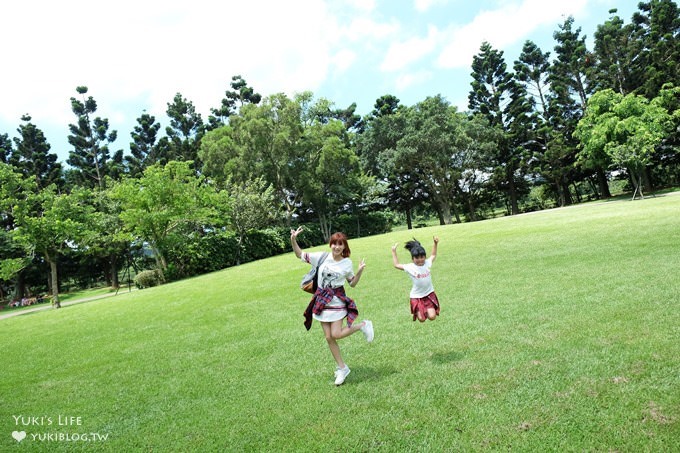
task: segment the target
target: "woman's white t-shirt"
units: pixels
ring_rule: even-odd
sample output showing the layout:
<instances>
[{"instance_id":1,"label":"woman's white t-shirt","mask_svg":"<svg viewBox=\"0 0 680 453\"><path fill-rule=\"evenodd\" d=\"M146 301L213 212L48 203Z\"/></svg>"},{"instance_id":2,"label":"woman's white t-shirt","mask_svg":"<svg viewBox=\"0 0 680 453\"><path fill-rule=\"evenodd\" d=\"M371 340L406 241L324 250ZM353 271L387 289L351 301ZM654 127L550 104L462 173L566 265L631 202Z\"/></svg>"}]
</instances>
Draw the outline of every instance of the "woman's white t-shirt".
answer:
<instances>
[{"instance_id":1,"label":"woman's white t-shirt","mask_svg":"<svg viewBox=\"0 0 680 453\"><path fill-rule=\"evenodd\" d=\"M334 260L330 252L319 268L317 275L317 283L320 288L330 287L337 288L344 285L347 280L354 278L353 264L350 258L344 258L338 262ZM343 302L335 296L330 303L326 305L327 309L323 310L320 315L313 314L314 319L325 322L330 322L342 319L347 315L344 302ZM315 267L323 255L323 252L316 252L312 253L302 253L301 260L310 264Z\"/></svg>"},{"instance_id":2,"label":"woman's white t-shirt","mask_svg":"<svg viewBox=\"0 0 680 453\"><path fill-rule=\"evenodd\" d=\"M433 283L432 282L430 269L432 265L431 257L426 259L423 266L417 266L414 262L403 265L404 270L410 277L413 283L410 293L410 298L422 298L434 291Z\"/></svg>"}]
</instances>

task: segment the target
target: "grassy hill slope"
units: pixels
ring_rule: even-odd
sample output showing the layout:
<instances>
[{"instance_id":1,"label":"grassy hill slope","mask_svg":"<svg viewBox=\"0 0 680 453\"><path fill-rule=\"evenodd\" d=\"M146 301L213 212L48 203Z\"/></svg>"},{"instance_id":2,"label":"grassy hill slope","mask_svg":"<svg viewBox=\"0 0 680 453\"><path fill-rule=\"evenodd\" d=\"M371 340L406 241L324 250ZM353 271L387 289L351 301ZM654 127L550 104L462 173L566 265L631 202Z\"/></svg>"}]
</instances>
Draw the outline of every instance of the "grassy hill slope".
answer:
<instances>
[{"instance_id":1,"label":"grassy hill slope","mask_svg":"<svg viewBox=\"0 0 680 453\"><path fill-rule=\"evenodd\" d=\"M317 322L308 333L301 324L308 297L297 286L307 267L291 253L191 279L97 301L0 320L3 355L0 394L0 450L19 449L12 433L27 433L19 446L25 451L71 451L75 449L106 451L320 451L375 450L668 451L678 448L680 429L680 196L670 195L631 202L596 203L480 222L405 231L349 241L355 265L364 257L368 263L361 283L347 293L357 301L361 318L373 319L377 339L368 345L359 333L339 343L352 372L342 387L333 386L334 363ZM441 239L432 277L443 308L439 320L423 324L412 322L408 307L409 278L391 266L390 247L395 242L405 243L414 234L430 252L433 234ZM406 251L400 248L401 263L409 261Z\"/></svg>"}]
</instances>

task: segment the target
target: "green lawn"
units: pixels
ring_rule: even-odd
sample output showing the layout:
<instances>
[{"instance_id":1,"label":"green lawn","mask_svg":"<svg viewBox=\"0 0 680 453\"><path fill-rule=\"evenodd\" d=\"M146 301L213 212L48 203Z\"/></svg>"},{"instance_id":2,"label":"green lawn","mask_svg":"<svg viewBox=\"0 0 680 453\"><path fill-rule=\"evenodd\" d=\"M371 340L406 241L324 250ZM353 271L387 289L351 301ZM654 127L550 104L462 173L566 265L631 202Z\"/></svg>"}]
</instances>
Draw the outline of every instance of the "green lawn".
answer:
<instances>
[{"instance_id":1,"label":"green lawn","mask_svg":"<svg viewBox=\"0 0 680 453\"><path fill-rule=\"evenodd\" d=\"M355 267L362 256L368 263L361 283L347 292L357 301L361 318L373 319L377 338L369 345L360 333L339 343L352 372L342 387L333 386L334 363L317 322L308 333L301 324L308 297L297 286L307 267L291 253L164 286L1 320L2 366L0 385L0 451L445 451L680 451L680 195L674 194L641 200L594 203L475 223L423 228L350 241ZM414 234L430 251L432 234L441 239L432 277L443 308L436 322L412 323L408 307L409 278L391 267L390 246L407 241ZM11 436L14 431L27 433L20 443ZM407 262L406 250L400 249L401 262Z\"/></svg>"}]
</instances>

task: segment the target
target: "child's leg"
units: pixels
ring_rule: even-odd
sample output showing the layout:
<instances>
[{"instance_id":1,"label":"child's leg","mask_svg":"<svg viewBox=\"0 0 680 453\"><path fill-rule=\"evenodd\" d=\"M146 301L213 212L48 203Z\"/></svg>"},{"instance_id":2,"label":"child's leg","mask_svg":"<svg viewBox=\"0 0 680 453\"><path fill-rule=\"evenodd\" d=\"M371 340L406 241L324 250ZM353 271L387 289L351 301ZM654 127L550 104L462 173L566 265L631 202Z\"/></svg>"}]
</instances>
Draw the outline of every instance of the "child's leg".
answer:
<instances>
[{"instance_id":1,"label":"child's leg","mask_svg":"<svg viewBox=\"0 0 680 453\"><path fill-rule=\"evenodd\" d=\"M416 313L417 318L421 323L426 321L427 318L426 317L422 310L417 310Z\"/></svg>"},{"instance_id":2,"label":"child's leg","mask_svg":"<svg viewBox=\"0 0 680 453\"><path fill-rule=\"evenodd\" d=\"M433 307L431 307L427 309L427 317L429 320L434 321L436 318L437 314L436 313L436 309Z\"/></svg>"}]
</instances>

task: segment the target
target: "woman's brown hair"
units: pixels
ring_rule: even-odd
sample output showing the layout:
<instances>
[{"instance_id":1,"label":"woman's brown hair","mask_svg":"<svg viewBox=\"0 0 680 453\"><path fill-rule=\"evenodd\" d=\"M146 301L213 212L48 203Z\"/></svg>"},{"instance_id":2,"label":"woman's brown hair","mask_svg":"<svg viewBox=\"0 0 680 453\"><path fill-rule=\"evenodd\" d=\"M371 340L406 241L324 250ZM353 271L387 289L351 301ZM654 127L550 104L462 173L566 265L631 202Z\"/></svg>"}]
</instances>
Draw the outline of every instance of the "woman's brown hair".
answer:
<instances>
[{"instance_id":1,"label":"woman's brown hair","mask_svg":"<svg viewBox=\"0 0 680 453\"><path fill-rule=\"evenodd\" d=\"M329 246L333 245L338 243L344 245L344 248L342 254L343 258L349 258L351 253L348 243L346 234L339 232L335 232L337 233L332 234L329 241Z\"/></svg>"}]
</instances>

